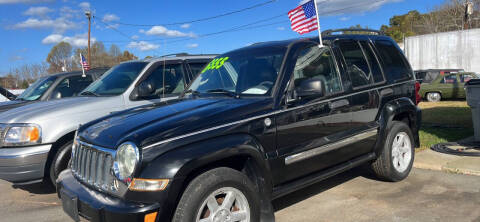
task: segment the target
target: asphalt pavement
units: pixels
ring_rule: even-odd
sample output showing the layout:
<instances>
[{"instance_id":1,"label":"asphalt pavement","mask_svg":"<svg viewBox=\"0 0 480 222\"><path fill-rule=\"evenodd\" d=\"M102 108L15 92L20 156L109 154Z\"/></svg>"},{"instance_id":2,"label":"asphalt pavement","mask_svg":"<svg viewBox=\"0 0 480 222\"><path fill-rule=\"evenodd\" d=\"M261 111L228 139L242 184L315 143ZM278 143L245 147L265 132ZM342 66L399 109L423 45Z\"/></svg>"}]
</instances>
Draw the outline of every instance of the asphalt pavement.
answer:
<instances>
[{"instance_id":1,"label":"asphalt pavement","mask_svg":"<svg viewBox=\"0 0 480 222\"><path fill-rule=\"evenodd\" d=\"M415 221L469 221L480 222L480 177L475 176L451 174L443 172L418 169L414 169L409 177L404 181L396 183L385 182L377 180L360 168L342 174L291 194L274 201L276 221L283 222L300 221L304 222L315 221L396 221L402 222ZM42 222L71 221L62 211L61 204L54 191L40 184L18 187L0 180L0 221Z\"/></svg>"}]
</instances>

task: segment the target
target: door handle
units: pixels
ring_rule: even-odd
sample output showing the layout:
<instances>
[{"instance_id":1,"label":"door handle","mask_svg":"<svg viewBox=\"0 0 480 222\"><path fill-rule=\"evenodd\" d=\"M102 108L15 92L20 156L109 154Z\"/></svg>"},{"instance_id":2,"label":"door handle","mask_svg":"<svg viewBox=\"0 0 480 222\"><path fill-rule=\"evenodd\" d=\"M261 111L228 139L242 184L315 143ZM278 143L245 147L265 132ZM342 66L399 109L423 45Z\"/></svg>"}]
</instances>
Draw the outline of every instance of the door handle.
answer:
<instances>
[{"instance_id":1,"label":"door handle","mask_svg":"<svg viewBox=\"0 0 480 222\"><path fill-rule=\"evenodd\" d=\"M349 105L349 101L345 99L341 99L343 100L339 100L334 102L330 102L329 104L329 108L332 109L337 109L341 107L347 106Z\"/></svg>"}]
</instances>

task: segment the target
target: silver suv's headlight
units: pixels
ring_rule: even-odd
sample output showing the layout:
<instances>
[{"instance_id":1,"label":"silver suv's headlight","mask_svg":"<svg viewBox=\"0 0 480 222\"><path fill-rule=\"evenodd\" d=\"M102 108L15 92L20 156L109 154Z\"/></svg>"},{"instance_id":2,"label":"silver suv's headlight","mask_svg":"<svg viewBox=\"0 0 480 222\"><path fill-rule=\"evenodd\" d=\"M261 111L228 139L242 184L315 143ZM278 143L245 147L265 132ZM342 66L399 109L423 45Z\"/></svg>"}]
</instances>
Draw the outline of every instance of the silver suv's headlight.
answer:
<instances>
[{"instance_id":1,"label":"silver suv's headlight","mask_svg":"<svg viewBox=\"0 0 480 222\"><path fill-rule=\"evenodd\" d=\"M16 146L33 145L41 143L41 127L35 124L6 124L4 126L5 132L3 140L3 146Z\"/></svg>"},{"instance_id":2,"label":"silver suv's headlight","mask_svg":"<svg viewBox=\"0 0 480 222\"><path fill-rule=\"evenodd\" d=\"M121 144L118 148L116 152L114 164L113 168L115 174L118 179L124 182L131 182L133 174L138 164L140 158L139 151L136 145L130 142L126 142Z\"/></svg>"}]
</instances>

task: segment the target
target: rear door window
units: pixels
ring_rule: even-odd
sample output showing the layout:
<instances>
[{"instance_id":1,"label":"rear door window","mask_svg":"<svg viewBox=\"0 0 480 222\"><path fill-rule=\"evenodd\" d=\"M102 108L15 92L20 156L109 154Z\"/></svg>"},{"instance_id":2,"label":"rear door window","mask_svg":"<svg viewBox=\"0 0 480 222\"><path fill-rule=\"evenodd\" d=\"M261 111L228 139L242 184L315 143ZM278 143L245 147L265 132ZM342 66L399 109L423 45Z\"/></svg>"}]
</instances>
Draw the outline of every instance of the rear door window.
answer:
<instances>
[{"instance_id":1,"label":"rear door window","mask_svg":"<svg viewBox=\"0 0 480 222\"><path fill-rule=\"evenodd\" d=\"M373 78L370 67L360 46L358 42L354 41L339 41L338 44L346 63L347 67L347 73L349 74L353 87L356 88L360 87L367 86L373 83Z\"/></svg>"},{"instance_id":2,"label":"rear door window","mask_svg":"<svg viewBox=\"0 0 480 222\"><path fill-rule=\"evenodd\" d=\"M385 73L389 76L395 81L411 78L412 71L405 58L398 48L391 41L383 40L375 40L375 46L379 53L381 60L383 64L383 69Z\"/></svg>"},{"instance_id":3,"label":"rear door window","mask_svg":"<svg viewBox=\"0 0 480 222\"><path fill-rule=\"evenodd\" d=\"M367 59L370 66L371 72L372 76L373 74L373 79L375 83L379 83L384 81L384 79L383 72L381 68L378 60L371 46L368 42L362 41L360 41L360 45L361 45L364 51L364 53Z\"/></svg>"},{"instance_id":4,"label":"rear door window","mask_svg":"<svg viewBox=\"0 0 480 222\"><path fill-rule=\"evenodd\" d=\"M461 83L465 83L474 78L475 77L471 74L461 74L460 77Z\"/></svg>"},{"instance_id":5,"label":"rear door window","mask_svg":"<svg viewBox=\"0 0 480 222\"><path fill-rule=\"evenodd\" d=\"M443 79L442 78L441 83L446 84L453 84L457 83L457 76L454 74L450 74L452 75L445 75Z\"/></svg>"}]
</instances>

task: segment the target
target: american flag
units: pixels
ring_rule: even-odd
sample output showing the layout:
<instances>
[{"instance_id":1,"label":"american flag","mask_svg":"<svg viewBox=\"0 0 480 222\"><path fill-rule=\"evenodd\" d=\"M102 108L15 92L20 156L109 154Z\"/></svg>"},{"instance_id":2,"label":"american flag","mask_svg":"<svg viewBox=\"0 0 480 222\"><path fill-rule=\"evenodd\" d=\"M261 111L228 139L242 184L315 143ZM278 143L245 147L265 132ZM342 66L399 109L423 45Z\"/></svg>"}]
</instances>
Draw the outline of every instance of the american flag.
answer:
<instances>
[{"instance_id":1,"label":"american flag","mask_svg":"<svg viewBox=\"0 0 480 222\"><path fill-rule=\"evenodd\" d=\"M318 29L318 23L316 10L314 0L312 0L300 6L299 6L288 13L289 18L291 22L291 26L292 30L297 32L300 34L304 34Z\"/></svg>"},{"instance_id":2,"label":"american flag","mask_svg":"<svg viewBox=\"0 0 480 222\"><path fill-rule=\"evenodd\" d=\"M86 71L88 71L90 68L90 66L83 55L81 53L80 55L82 68Z\"/></svg>"}]
</instances>

